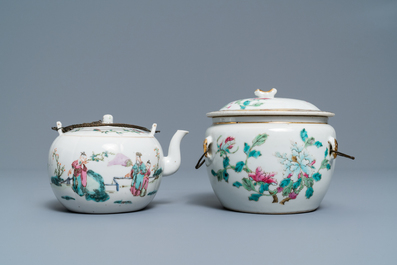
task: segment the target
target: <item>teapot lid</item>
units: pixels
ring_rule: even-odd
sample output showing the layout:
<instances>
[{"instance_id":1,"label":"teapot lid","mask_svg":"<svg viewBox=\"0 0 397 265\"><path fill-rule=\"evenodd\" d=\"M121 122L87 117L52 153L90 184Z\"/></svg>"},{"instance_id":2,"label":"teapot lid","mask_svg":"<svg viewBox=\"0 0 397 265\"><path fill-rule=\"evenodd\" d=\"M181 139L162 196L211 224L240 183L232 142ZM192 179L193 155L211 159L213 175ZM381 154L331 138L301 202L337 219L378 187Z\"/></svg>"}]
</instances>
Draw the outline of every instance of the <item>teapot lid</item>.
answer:
<instances>
[{"instance_id":1,"label":"teapot lid","mask_svg":"<svg viewBox=\"0 0 397 265\"><path fill-rule=\"evenodd\" d=\"M242 116L259 116L263 115L270 116L318 116L329 117L334 116L334 113L322 111L314 105L308 102L301 100L285 98L275 98L275 94L277 93L277 89L273 88L268 91L263 91L258 88L255 92L256 98L250 98L238 100L229 103L218 111L207 113L208 117Z\"/></svg>"},{"instance_id":2,"label":"teapot lid","mask_svg":"<svg viewBox=\"0 0 397 265\"><path fill-rule=\"evenodd\" d=\"M57 130L60 135L81 136L105 136L128 137L153 137L156 132L157 125L155 122L152 126L151 130L143 127L134 125L118 123L113 123L113 116L109 114L103 115L103 120L95 122L89 123L78 124L62 127L62 123L58 121L56 127L52 127L53 130Z\"/></svg>"}]
</instances>

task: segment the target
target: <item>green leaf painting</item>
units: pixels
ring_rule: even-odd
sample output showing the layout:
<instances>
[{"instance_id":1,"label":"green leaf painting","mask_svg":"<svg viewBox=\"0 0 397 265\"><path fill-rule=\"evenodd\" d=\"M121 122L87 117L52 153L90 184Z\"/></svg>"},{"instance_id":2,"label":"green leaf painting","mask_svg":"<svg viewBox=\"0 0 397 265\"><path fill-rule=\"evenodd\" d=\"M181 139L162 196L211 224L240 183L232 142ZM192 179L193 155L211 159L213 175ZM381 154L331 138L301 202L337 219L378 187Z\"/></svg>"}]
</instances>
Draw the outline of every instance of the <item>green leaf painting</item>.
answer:
<instances>
[{"instance_id":1,"label":"green leaf painting","mask_svg":"<svg viewBox=\"0 0 397 265\"><path fill-rule=\"evenodd\" d=\"M242 184L246 190L250 191L252 191L250 190L255 191L255 187L251 180L247 178L243 178L242 180Z\"/></svg>"},{"instance_id":2,"label":"green leaf painting","mask_svg":"<svg viewBox=\"0 0 397 265\"><path fill-rule=\"evenodd\" d=\"M258 137L257 135L253 141L252 147L256 146L260 146L260 145L264 144L268 136L265 132L264 134L259 134Z\"/></svg>"},{"instance_id":3,"label":"green leaf painting","mask_svg":"<svg viewBox=\"0 0 397 265\"><path fill-rule=\"evenodd\" d=\"M247 199L253 203L269 199L269 203L276 203L283 205L299 198L311 199L314 195L315 184L328 176L322 170L326 169L330 170L332 165L332 161L328 160L329 150L322 142L318 141L304 128L297 133L296 139L291 139L290 153L286 152L282 154L278 149L273 154L282 166L283 172L271 172L262 167L266 164L262 157L268 149L266 147L262 147L271 136L266 133L258 134L252 141L251 145L246 142L240 143L244 147L239 151L239 146L238 139L232 136L229 136L220 142L221 136L218 137L218 149L217 153L220 153L223 168L215 170L211 168L211 174L220 181L227 183L230 179L233 187L238 188L243 187L240 192L249 192ZM324 154L324 158L315 157L310 153L318 149ZM251 102L239 102L240 106L251 106ZM238 160L232 155L238 151ZM229 176L228 170L233 170L233 174ZM276 173L283 178L275 178ZM271 161L267 155L265 161ZM285 198L279 201L279 195ZM241 155L246 157L242 160ZM237 178L234 176L241 176L241 178ZM298 140L300 138L302 142Z\"/></svg>"},{"instance_id":4,"label":"green leaf painting","mask_svg":"<svg viewBox=\"0 0 397 265\"><path fill-rule=\"evenodd\" d=\"M287 186L284 187L282 193L283 196L287 196L292 192L293 182L294 181L290 181Z\"/></svg>"},{"instance_id":5,"label":"green leaf painting","mask_svg":"<svg viewBox=\"0 0 397 265\"><path fill-rule=\"evenodd\" d=\"M313 185L313 178L303 178L304 180L305 186L308 187L312 187Z\"/></svg>"}]
</instances>

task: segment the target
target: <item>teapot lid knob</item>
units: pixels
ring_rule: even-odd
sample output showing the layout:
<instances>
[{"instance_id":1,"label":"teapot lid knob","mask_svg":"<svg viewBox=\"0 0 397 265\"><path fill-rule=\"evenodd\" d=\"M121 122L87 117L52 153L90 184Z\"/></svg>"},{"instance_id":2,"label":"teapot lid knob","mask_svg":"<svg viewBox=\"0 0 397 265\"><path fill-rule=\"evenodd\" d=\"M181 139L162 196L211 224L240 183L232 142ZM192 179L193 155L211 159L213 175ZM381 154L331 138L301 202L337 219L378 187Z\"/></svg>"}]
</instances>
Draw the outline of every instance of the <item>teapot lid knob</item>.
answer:
<instances>
[{"instance_id":1,"label":"teapot lid knob","mask_svg":"<svg viewBox=\"0 0 397 265\"><path fill-rule=\"evenodd\" d=\"M102 123L108 124L112 124L113 122L113 116L109 114L107 114L103 116L103 119Z\"/></svg>"},{"instance_id":2,"label":"teapot lid knob","mask_svg":"<svg viewBox=\"0 0 397 265\"><path fill-rule=\"evenodd\" d=\"M267 91L265 91L258 89L255 91L255 95L259 98L274 98L275 94L277 93L277 89L273 88L271 90Z\"/></svg>"},{"instance_id":3,"label":"teapot lid knob","mask_svg":"<svg viewBox=\"0 0 397 265\"><path fill-rule=\"evenodd\" d=\"M155 123L153 123L150 134L151 136L155 136L154 135L156 132L157 124Z\"/></svg>"}]
</instances>

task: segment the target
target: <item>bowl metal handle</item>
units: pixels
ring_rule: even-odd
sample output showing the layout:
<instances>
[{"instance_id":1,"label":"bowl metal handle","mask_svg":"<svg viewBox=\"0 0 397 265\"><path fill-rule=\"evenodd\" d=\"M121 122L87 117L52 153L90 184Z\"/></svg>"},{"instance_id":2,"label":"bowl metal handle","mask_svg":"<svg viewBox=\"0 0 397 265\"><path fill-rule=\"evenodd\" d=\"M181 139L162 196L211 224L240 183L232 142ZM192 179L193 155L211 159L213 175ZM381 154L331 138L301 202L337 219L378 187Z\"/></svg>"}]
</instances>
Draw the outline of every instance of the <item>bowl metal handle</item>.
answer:
<instances>
[{"instance_id":1,"label":"bowl metal handle","mask_svg":"<svg viewBox=\"0 0 397 265\"><path fill-rule=\"evenodd\" d=\"M348 158L354 160L355 158L355 157L348 155L344 153L338 151L338 143L336 139L334 138L333 138L328 141L329 145L329 155L333 155L334 159L338 156L337 155Z\"/></svg>"},{"instance_id":2,"label":"bowl metal handle","mask_svg":"<svg viewBox=\"0 0 397 265\"><path fill-rule=\"evenodd\" d=\"M207 160L207 166L209 162L212 161L211 144L212 146L212 138L213 137L209 136L207 137L206 137L203 143L203 148L204 152L197 163L195 167L196 169L200 168Z\"/></svg>"}]
</instances>

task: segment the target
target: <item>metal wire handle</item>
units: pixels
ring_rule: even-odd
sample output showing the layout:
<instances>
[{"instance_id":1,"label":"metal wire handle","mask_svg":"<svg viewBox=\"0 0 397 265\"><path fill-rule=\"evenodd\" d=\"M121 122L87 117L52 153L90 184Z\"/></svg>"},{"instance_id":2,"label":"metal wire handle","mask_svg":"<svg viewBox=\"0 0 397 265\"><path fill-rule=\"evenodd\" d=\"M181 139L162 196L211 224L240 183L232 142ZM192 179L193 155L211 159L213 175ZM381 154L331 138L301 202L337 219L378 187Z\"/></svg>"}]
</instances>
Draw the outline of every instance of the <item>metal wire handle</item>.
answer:
<instances>
[{"instance_id":1,"label":"metal wire handle","mask_svg":"<svg viewBox=\"0 0 397 265\"><path fill-rule=\"evenodd\" d=\"M355 157L342 153L338 151L338 143L336 139L334 139L334 145L332 145L330 141L328 141L329 145L329 151L330 149L329 154L332 155L332 153L335 159L337 157L337 155L348 158L354 160L355 158Z\"/></svg>"},{"instance_id":2,"label":"metal wire handle","mask_svg":"<svg viewBox=\"0 0 397 265\"><path fill-rule=\"evenodd\" d=\"M63 133L65 133L76 128L85 127L94 127L105 126L124 127L138 129L143 131L150 132L152 131L142 126L128 124L120 123L110 123L112 124L106 123L102 123L102 121L100 119L99 121L95 121L90 123L85 123L70 125L65 127L61 127ZM60 129L56 127L51 127L51 129L56 131ZM156 131L154 132L158 133L161 131Z\"/></svg>"},{"instance_id":3,"label":"metal wire handle","mask_svg":"<svg viewBox=\"0 0 397 265\"><path fill-rule=\"evenodd\" d=\"M334 153L340 156L348 158L354 160L355 158L355 157L342 153L338 151L331 150L331 154Z\"/></svg>"},{"instance_id":4,"label":"metal wire handle","mask_svg":"<svg viewBox=\"0 0 397 265\"><path fill-rule=\"evenodd\" d=\"M208 152L207 150L200 158L197 163L195 167L195 169L199 169L205 162L205 159L204 158Z\"/></svg>"}]
</instances>

